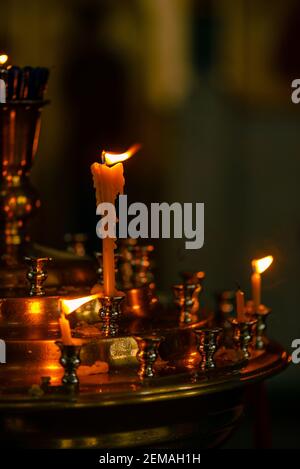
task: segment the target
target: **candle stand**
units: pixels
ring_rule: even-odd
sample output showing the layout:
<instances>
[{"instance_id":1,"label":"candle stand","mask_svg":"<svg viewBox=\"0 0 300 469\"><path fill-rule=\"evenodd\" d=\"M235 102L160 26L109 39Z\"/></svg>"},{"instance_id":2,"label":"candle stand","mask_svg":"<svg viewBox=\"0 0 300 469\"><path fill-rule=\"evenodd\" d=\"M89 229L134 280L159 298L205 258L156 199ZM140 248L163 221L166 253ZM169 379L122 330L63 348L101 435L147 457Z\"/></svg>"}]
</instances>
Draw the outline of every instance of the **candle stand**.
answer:
<instances>
[{"instance_id":1,"label":"candle stand","mask_svg":"<svg viewBox=\"0 0 300 469\"><path fill-rule=\"evenodd\" d=\"M266 334L266 324L267 318L271 312L271 310L267 308L264 308L264 309L260 311L256 314L257 324L256 331L257 329L256 338L256 343L255 345L257 350L263 350L265 347L267 339Z\"/></svg>"},{"instance_id":2,"label":"candle stand","mask_svg":"<svg viewBox=\"0 0 300 469\"><path fill-rule=\"evenodd\" d=\"M221 295L222 301L213 312L205 310L201 302L205 272L182 273L182 282L174 286L175 302L160 302L152 267L153 245L140 246L135 240L120 241L117 255L118 278L117 289L125 295L103 296L77 309L69 315L74 345L65 345L60 342L59 316L61 299L70 299L89 295L102 289L101 255L96 260L89 257L38 246L30 240L28 222L41 203L30 181L30 171L38 142L41 110L46 103L40 94L37 99L19 98L0 105L0 162L1 170L0 219L0 338L6 342L7 363L0 365L0 444L15 448L103 448L141 446L145 447L187 445L196 437L198 448L216 447L222 444L238 426L246 405L245 395L249 388L282 371L289 363L289 355L280 345L266 337L265 327L268 314L252 315L243 323L236 322L232 296Z\"/></svg>"},{"instance_id":3,"label":"candle stand","mask_svg":"<svg viewBox=\"0 0 300 469\"><path fill-rule=\"evenodd\" d=\"M60 341L56 342L61 352L60 363L64 369L64 374L62 378L62 384L69 386L77 387L79 385L79 381L76 370L79 366L81 362L80 357L81 348L81 344L79 345L68 345L64 344Z\"/></svg>"},{"instance_id":4,"label":"candle stand","mask_svg":"<svg viewBox=\"0 0 300 469\"><path fill-rule=\"evenodd\" d=\"M250 352L251 342L253 342L254 332L254 326L257 325L257 318L251 318L240 321L235 318L231 320L234 330L234 338L245 359L250 359Z\"/></svg>"},{"instance_id":5,"label":"candle stand","mask_svg":"<svg viewBox=\"0 0 300 469\"><path fill-rule=\"evenodd\" d=\"M135 336L138 346L138 351L136 357L139 362L139 368L137 372L138 376L142 379L147 378L151 378L154 376L155 372L153 368L154 364L158 357L158 349L160 344L162 340L162 337L151 335L153 336L147 336L141 337Z\"/></svg>"},{"instance_id":6,"label":"candle stand","mask_svg":"<svg viewBox=\"0 0 300 469\"><path fill-rule=\"evenodd\" d=\"M1 305L0 334L6 341L8 359L0 376L0 421L1 437L5 444L18 447L91 448L133 446L170 445L196 438L200 447L214 447L220 445L239 424L246 403L245 396L248 388L283 370L289 362L289 356L278 344L264 337L263 349L255 347L262 328L257 329L257 320L255 316L243 324L231 319L224 328L224 318L200 307L193 314L193 320L188 323L182 322L178 313L178 301L165 307L157 301L152 305L153 291L149 296L148 306L144 296L136 317L133 309L127 307L126 298L100 298L72 313L70 318L73 334L81 344L68 346L56 342L60 334L58 324L60 295L49 293L44 282L45 295L32 295L32 285L29 285L27 297L7 296ZM201 305L201 291L195 304ZM190 302L190 290L185 288L186 295ZM63 422L58 428L57 421Z\"/></svg>"}]
</instances>

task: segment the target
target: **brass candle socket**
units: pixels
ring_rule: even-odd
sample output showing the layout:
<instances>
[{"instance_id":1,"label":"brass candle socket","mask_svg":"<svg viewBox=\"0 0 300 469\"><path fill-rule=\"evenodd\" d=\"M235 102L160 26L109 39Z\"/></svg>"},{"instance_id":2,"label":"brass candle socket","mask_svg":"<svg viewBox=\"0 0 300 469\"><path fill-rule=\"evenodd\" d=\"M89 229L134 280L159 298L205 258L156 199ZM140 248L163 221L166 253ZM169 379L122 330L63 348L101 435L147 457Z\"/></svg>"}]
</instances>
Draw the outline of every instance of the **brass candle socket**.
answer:
<instances>
[{"instance_id":1,"label":"brass candle socket","mask_svg":"<svg viewBox=\"0 0 300 469\"><path fill-rule=\"evenodd\" d=\"M45 268L48 262L52 260L50 257L39 258L29 257L25 257L25 261L30 267L27 273L27 278L30 283L30 287L29 296L44 296L45 292L43 288L43 284L47 278L47 272Z\"/></svg>"},{"instance_id":2,"label":"brass candle socket","mask_svg":"<svg viewBox=\"0 0 300 469\"><path fill-rule=\"evenodd\" d=\"M99 313L102 323L102 331L105 337L114 337L118 335L119 329L119 323L121 312L121 302L124 298L124 296L117 296L113 297L105 296L100 298L101 305Z\"/></svg>"},{"instance_id":3,"label":"brass candle socket","mask_svg":"<svg viewBox=\"0 0 300 469\"><path fill-rule=\"evenodd\" d=\"M64 375L62 379L62 384L66 386L71 386L75 388L79 387L79 379L76 371L79 366L81 362L80 357L81 345L72 344L70 345L65 344L60 341L55 342L59 348L61 352L60 363L64 369Z\"/></svg>"},{"instance_id":4,"label":"brass candle socket","mask_svg":"<svg viewBox=\"0 0 300 469\"><path fill-rule=\"evenodd\" d=\"M218 346L218 342L222 329L217 327L215 328L195 329L194 332L197 338L197 348L201 358L200 369L203 371L214 369L215 367L214 355L216 351Z\"/></svg>"},{"instance_id":5,"label":"brass candle socket","mask_svg":"<svg viewBox=\"0 0 300 469\"><path fill-rule=\"evenodd\" d=\"M265 349L266 325L267 318L271 311L271 310L266 308L258 313L257 312L255 316L257 320L256 328L255 347L258 350L263 350Z\"/></svg>"},{"instance_id":6,"label":"brass candle socket","mask_svg":"<svg viewBox=\"0 0 300 469\"><path fill-rule=\"evenodd\" d=\"M147 336L133 336L137 342L138 346L138 351L136 356L139 363L139 367L137 373L140 379L149 378L153 377L155 373L154 368L154 364L158 357L158 349L163 337L154 335Z\"/></svg>"},{"instance_id":7,"label":"brass candle socket","mask_svg":"<svg viewBox=\"0 0 300 469\"><path fill-rule=\"evenodd\" d=\"M179 284L173 286L174 298L175 304L179 313L179 322L182 324L188 324L196 321L197 317L196 316L196 311L194 310L195 300L195 294L198 294L199 290L199 284L187 284Z\"/></svg>"},{"instance_id":8,"label":"brass candle socket","mask_svg":"<svg viewBox=\"0 0 300 469\"><path fill-rule=\"evenodd\" d=\"M235 318L231 319L231 323L234 329L234 339L237 344L243 355L243 358L248 360L250 357L250 350L249 350L254 334L254 327L257 323L257 319L251 319L243 321L239 321Z\"/></svg>"}]
</instances>

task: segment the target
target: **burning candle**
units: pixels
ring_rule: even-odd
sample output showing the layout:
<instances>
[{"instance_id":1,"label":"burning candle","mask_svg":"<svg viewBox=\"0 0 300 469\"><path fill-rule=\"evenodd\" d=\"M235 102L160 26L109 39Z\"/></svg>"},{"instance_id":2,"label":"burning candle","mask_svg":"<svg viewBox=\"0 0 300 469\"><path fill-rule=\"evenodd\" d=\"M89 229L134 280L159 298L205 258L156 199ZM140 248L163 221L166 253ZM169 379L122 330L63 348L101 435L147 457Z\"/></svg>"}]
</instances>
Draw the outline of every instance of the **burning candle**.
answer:
<instances>
[{"instance_id":1,"label":"burning candle","mask_svg":"<svg viewBox=\"0 0 300 469\"><path fill-rule=\"evenodd\" d=\"M123 174L123 166L122 162L126 160L136 153L141 146L137 144L132 146L129 150L121 154L112 153L103 151L101 163L94 163L91 167L91 171L93 176L94 186L96 190L96 200L97 206L102 203L107 202L115 205L115 200L118 194L123 194L123 190L125 182ZM115 250L115 237L106 236L102 241L103 251L103 267L104 289L104 294L107 296L113 296L116 294L115 281L114 248Z\"/></svg>"},{"instance_id":2,"label":"burning candle","mask_svg":"<svg viewBox=\"0 0 300 469\"><path fill-rule=\"evenodd\" d=\"M84 304L93 300L99 297L99 294L95 294L88 296L69 300L61 299L60 302L60 313L59 322L61 333L62 343L65 345L73 345L74 343L71 333L70 323L66 316L68 315Z\"/></svg>"},{"instance_id":3,"label":"burning candle","mask_svg":"<svg viewBox=\"0 0 300 469\"><path fill-rule=\"evenodd\" d=\"M236 292L236 302L237 318L239 322L243 322L245 319L245 305L244 292L239 288Z\"/></svg>"},{"instance_id":4,"label":"burning candle","mask_svg":"<svg viewBox=\"0 0 300 469\"><path fill-rule=\"evenodd\" d=\"M252 264L253 273L251 277L252 289L252 296L253 302L254 312L258 313L261 303L261 274L272 264L273 260L273 256L267 256L260 259L253 259Z\"/></svg>"}]
</instances>

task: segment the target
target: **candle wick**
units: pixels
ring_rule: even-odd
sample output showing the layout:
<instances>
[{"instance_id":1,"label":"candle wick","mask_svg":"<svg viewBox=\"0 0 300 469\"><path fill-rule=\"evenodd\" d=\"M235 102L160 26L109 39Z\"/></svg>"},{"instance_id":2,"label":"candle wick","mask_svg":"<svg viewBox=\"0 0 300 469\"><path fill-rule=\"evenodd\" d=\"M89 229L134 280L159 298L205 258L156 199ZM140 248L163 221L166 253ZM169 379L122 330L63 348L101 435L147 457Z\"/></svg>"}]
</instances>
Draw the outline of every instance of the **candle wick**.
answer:
<instances>
[{"instance_id":1,"label":"candle wick","mask_svg":"<svg viewBox=\"0 0 300 469\"><path fill-rule=\"evenodd\" d=\"M105 157L105 153L106 153L104 149L101 154L101 156L100 160L101 164L106 164Z\"/></svg>"}]
</instances>

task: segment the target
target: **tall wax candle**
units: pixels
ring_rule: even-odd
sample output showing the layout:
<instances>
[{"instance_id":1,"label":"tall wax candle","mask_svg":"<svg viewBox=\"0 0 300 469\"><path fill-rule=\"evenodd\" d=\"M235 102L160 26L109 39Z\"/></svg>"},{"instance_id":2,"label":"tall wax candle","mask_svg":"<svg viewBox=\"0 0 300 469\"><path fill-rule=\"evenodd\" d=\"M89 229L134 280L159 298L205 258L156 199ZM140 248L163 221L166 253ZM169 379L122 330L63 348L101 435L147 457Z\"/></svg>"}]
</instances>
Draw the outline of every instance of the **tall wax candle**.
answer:
<instances>
[{"instance_id":1,"label":"tall wax candle","mask_svg":"<svg viewBox=\"0 0 300 469\"><path fill-rule=\"evenodd\" d=\"M140 148L140 144L134 144L127 152L120 154L105 152L102 153L102 163L94 163L91 167L91 171L93 176L94 186L96 190L96 198L97 206L102 203L108 202L115 205L115 200L118 195L123 193L124 186L125 182L123 174L123 166L122 161L124 161L131 157ZM114 251L116 246L114 237L108 236L102 240L103 251L103 267L104 289L104 294L107 296L112 296L116 295L115 278Z\"/></svg>"},{"instance_id":2,"label":"tall wax candle","mask_svg":"<svg viewBox=\"0 0 300 469\"><path fill-rule=\"evenodd\" d=\"M118 163L112 166L109 166L105 164L100 164L96 162L91 167L96 193L96 197L97 207L100 203L107 202L115 205L115 200L118 194L123 194L124 183L123 170L123 163ZM115 283L115 265L114 260L115 238L107 237L102 240L103 266L104 290L104 294L108 296L114 296L116 292Z\"/></svg>"}]
</instances>

